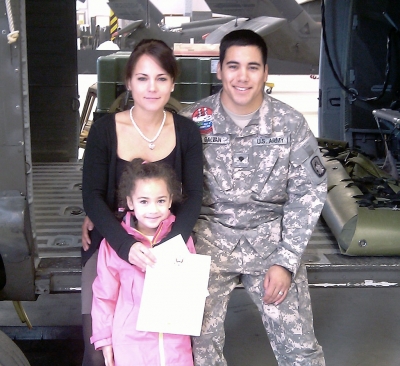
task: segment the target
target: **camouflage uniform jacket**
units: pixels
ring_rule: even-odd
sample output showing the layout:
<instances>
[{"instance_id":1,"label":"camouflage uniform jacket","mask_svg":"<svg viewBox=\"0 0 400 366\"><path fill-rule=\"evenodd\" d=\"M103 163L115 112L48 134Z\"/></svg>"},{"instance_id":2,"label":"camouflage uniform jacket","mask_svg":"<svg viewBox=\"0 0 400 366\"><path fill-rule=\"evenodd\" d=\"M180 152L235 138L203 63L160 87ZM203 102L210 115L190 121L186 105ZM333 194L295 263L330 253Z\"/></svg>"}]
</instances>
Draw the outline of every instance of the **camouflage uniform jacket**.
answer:
<instances>
[{"instance_id":1,"label":"camouflage uniform jacket","mask_svg":"<svg viewBox=\"0 0 400 366\"><path fill-rule=\"evenodd\" d=\"M321 162L319 149L316 141L303 115L291 107L265 94L262 105L245 128L241 129L232 121L223 108L220 101L220 92L182 109L181 114L193 119L198 125L202 134L204 159L204 184L203 203L200 216L194 231L224 252L232 252L243 235L261 257L267 259L270 264L278 264L288 269L295 275L300 264L301 258L322 209L326 195L326 170Z\"/></svg>"}]
</instances>

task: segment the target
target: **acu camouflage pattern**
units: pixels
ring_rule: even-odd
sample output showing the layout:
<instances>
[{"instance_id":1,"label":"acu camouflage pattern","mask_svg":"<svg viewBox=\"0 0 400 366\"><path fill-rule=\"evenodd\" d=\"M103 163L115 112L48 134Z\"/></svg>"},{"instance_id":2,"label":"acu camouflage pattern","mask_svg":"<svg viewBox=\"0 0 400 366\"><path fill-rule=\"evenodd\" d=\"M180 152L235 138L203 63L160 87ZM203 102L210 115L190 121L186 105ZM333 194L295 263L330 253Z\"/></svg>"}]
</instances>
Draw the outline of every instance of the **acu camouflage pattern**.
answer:
<instances>
[{"instance_id":1,"label":"acu camouflage pattern","mask_svg":"<svg viewBox=\"0 0 400 366\"><path fill-rule=\"evenodd\" d=\"M314 336L311 307L305 267L301 263L301 258L322 209L326 195L326 173L321 161L317 143L303 116L291 107L265 94L263 104L245 129L240 129L222 109L219 92L185 109L180 113L192 119L194 112L202 108L214 111L211 116L194 119L200 128L213 124L203 136L204 168L204 193L201 214L195 228L197 240L196 253L212 255L212 263L209 287L210 295L207 299L201 337L193 337L195 364L199 366L227 365L222 353L224 342L224 331L223 327L229 295L240 279L260 311L279 365L324 365L323 353ZM262 304L264 275L269 267L276 264L285 267L294 275L288 297L278 306Z\"/></svg>"}]
</instances>

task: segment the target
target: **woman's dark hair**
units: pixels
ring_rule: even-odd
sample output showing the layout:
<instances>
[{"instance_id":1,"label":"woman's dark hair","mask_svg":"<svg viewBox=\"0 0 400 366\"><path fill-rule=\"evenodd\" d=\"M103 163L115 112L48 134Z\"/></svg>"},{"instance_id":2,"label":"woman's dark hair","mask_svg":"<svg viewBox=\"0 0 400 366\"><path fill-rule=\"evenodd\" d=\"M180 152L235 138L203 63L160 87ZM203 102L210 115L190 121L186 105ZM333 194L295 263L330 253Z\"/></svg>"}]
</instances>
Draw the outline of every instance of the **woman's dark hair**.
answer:
<instances>
[{"instance_id":1,"label":"woman's dark hair","mask_svg":"<svg viewBox=\"0 0 400 366\"><path fill-rule=\"evenodd\" d=\"M119 205L119 210L128 210L126 197L131 195L131 193L135 188L137 180L156 179L161 179L165 181L167 186L168 191L172 196L172 203L179 203L183 200L181 184L176 177L174 170L167 164L159 162L145 162L143 159L137 158L130 161L121 176L118 193Z\"/></svg>"},{"instance_id":2,"label":"woman's dark hair","mask_svg":"<svg viewBox=\"0 0 400 366\"><path fill-rule=\"evenodd\" d=\"M129 58L125 68L125 81L126 83L132 78L134 69L140 57L144 55L147 55L153 58L155 62L169 74L174 82L178 75L178 66L172 50L166 43L160 40L154 39L144 39L136 45Z\"/></svg>"},{"instance_id":3,"label":"woman's dark hair","mask_svg":"<svg viewBox=\"0 0 400 366\"><path fill-rule=\"evenodd\" d=\"M220 55L219 60L222 67L226 52L229 47L236 46L256 46L260 51L263 59L264 67L267 63L267 59L268 51L267 46L264 40L260 35L253 31L248 29L239 29L231 32L225 35L222 39L220 43Z\"/></svg>"}]
</instances>

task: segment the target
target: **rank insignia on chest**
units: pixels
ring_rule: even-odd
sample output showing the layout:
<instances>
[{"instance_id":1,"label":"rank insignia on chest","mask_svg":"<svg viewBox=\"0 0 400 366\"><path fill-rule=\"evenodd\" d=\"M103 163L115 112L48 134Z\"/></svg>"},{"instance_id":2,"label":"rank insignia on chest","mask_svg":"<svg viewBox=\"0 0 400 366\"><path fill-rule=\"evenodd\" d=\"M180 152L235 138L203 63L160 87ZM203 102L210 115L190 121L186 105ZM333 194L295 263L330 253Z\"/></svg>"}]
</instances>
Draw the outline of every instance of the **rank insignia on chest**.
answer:
<instances>
[{"instance_id":1,"label":"rank insignia on chest","mask_svg":"<svg viewBox=\"0 0 400 366\"><path fill-rule=\"evenodd\" d=\"M233 166L234 168L238 168L249 167L250 163L249 154L245 153L236 153L234 154L233 155Z\"/></svg>"},{"instance_id":2,"label":"rank insignia on chest","mask_svg":"<svg viewBox=\"0 0 400 366\"><path fill-rule=\"evenodd\" d=\"M283 136L278 136L270 137L260 136L253 139L253 146L257 146L262 145L262 146L269 145L284 145L288 144L288 140L289 140L287 136L281 135Z\"/></svg>"}]
</instances>

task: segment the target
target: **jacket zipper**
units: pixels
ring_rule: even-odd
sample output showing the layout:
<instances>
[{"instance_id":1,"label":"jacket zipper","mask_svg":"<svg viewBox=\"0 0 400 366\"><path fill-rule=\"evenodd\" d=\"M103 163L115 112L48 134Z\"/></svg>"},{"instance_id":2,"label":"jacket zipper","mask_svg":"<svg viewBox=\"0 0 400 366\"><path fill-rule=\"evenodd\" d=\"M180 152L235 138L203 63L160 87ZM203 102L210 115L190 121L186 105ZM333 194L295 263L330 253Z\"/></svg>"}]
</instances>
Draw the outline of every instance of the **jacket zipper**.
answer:
<instances>
[{"instance_id":1,"label":"jacket zipper","mask_svg":"<svg viewBox=\"0 0 400 366\"><path fill-rule=\"evenodd\" d=\"M159 333L159 350L160 362L160 366L165 366L166 364L165 358L164 341L163 333Z\"/></svg>"},{"instance_id":2,"label":"jacket zipper","mask_svg":"<svg viewBox=\"0 0 400 366\"><path fill-rule=\"evenodd\" d=\"M130 222L129 224L125 222L125 223L129 228L142 236L142 238L135 238L138 240L142 242L143 239L147 240L150 244L151 248L152 247L156 244L157 244L158 238L162 230L162 228L164 224L165 223L161 222L154 236L153 235L153 240L150 241L145 235L135 228L131 226L130 227Z\"/></svg>"},{"instance_id":3,"label":"jacket zipper","mask_svg":"<svg viewBox=\"0 0 400 366\"><path fill-rule=\"evenodd\" d=\"M151 243L152 248L158 241L157 239L161 232L163 226L163 222L161 222L158 228L156 233L155 234Z\"/></svg>"}]
</instances>

